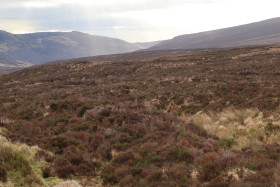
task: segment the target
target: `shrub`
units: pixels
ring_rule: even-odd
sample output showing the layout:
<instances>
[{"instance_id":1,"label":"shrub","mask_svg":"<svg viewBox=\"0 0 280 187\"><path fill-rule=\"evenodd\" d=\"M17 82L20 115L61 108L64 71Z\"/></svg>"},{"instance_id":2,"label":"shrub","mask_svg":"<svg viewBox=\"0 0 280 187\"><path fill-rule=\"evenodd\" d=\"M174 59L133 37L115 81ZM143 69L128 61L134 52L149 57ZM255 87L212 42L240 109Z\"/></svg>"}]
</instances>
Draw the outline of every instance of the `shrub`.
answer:
<instances>
[{"instance_id":1,"label":"shrub","mask_svg":"<svg viewBox=\"0 0 280 187\"><path fill-rule=\"evenodd\" d=\"M118 182L115 174L114 169L112 166L108 165L109 166L105 166L101 173L101 177L103 180L105 184L114 184Z\"/></svg>"},{"instance_id":2,"label":"shrub","mask_svg":"<svg viewBox=\"0 0 280 187\"><path fill-rule=\"evenodd\" d=\"M28 121L32 120L35 116L34 113L34 109L32 108L25 108L17 112L17 114L16 114L19 119L23 119Z\"/></svg>"},{"instance_id":3,"label":"shrub","mask_svg":"<svg viewBox=\"0 0 280 187\"><path fill-rule=\"evenodd\" d=\"M61 122L67 124L68 124L68 117L65 116L65 117L58 119L48 119L47 121L48 125L53 126L58 125L56 124Z\"/></svg>"},{"instance_id":4,"label":"shrub","mask_svg":"<svg viewBox=\"0 0 280 187\"><path fill-rule=\"evenodd\" d=\"M224 139L220 139L218 142L220 146L225 148L230 149L235 145L239 145L238 144L234 139L226 138L222 138Z\"/></svg>"},{"instance_id":5,"label":"shrub","mask_svg":"<svg viewBox=\"0 0 280 187\"><path fill-rule=\"evenodd\" d=\"M43 159L48 162L52 162L53 161L53 157L45 151L40 149L40 150L36 152L35 157L35 158L39 159Z\"/></svg>"},{"instance_id":6,"label":"shrub","mask_svg":"<svg viewBox=\"0 0 280 187\"><path fill-rule=\"evenodd\" d=\"M182 97L180 97L176 99L175 102L176 105L182 105L184 102L184 98Z\"/></svg>"},{"instance_id":7,"label":"shrub","mask_svg":"<svg viewBox=\"0 0 280 187\"><path fill-rule=\"evenodd\" d=\"M193 157L188 151L188 150L177 147L173 148L169 151L168 157L172 160L175 161L183 161L187 163L191 163L193 161Z\"/></svg>"},{"instance_id":8,"label":"shrub","mask_svg":"<svg viewBox=\"0 0 280 187\"><path fill-rule=\"evenodd\" d=\"M62 149L71 145L77 145L80 143L76 141L78 140L76 140L70 137L63 135L59 135L55 137L50 140L51 145L54 146L55 146L62 150Z\"/></svg>"},{"instance_id":9,"label":"shrub","mask_svg":"<svg viewBox=\"0 0 280 187\"><path fill-rule=\"evenodd\" d=\"M142 169L138 168L132 168L130 172L133 177L140 175L142 173Z\"/></svg>"},{"instance_id":10,"label":"shrub","mask_svg":"<svg viewBox=\"0 0 280 187\"><path fill-rule=\"evenodd\" d=\"M214 179L219 176L222 170L222 167L220 161L220 157L217 153L213 152L209 152L197 159L196 163L199 169L199 171L198 169L199 175L198 176L199 180L204 182L210 181Z\"/></svg>"},{"instance_id":11,"label":"shrub","mask_svg":"<svg viewBox=\"0 0 280 187\"><path fill-rule=\"evenodd\" d=\"M133 160L134 158L134 154L133 156L132 152L123 152L119 154L114 158L114 163L121 164L126 162L130 160Z\"/></svg>"},{"instance_id":12,"label":"shrub","mask_svg":"<svg viewBox=\"0 0 280 187\"><path fill-rule=\"evenodd\" d=\"M202 127L198 125L192 123L188 123L186 126L186 128L192 132L193 132L200 136L206 137L207 135L207 134L206 130Z\"/></svg>"},{"instance_id":13,"label":"shrub","mask_svg":"<svg viewBox=\"0 0 280 187\"><path fill-rule=\"evenodd\" d=\"M133 176L129 175L126 176L121 180L119 184L120 184L121 187L131 187L135 186L134 183L135 180Z\"/></svg>"},{"instance_id":14,"label":"shrub","mask_svg":"<svg viewBox=\"0 0 280 187\"><path fill-rule=\"evenodd\" d=\"M279 131L280 127L280 126L276 125L274 125L274 124L270 122L270 123L267 124L265 128L265 131L270 133L277 132Z\"/></svg>"},{"instance_id":15,"label":"shrub","mask_svg":"<svg viewBox=\"0 0 280 187\"><path fill-rule=\"evenodd\" d=\"M77 123L79 124L75 124L71 125L72 129L75 131L83 131L88 129L89 128L89 124L87 123Z\"/></svg>"},{"instance_id":16,"label":"shrub","mask_svg":"<svg viewBox=\"0 0 280 187\"><path fill-rule=\"evenodd\" d=\"M116 176L118 179L119 180L123 179L125 177L130 174L131 167L127 166L128 165L123 165L121 166L117 168L116 168L115 172Z\"/></svg>"},{"instance_id":17,"label":"shrub","mask_svg":"<svg viewBox=\"0 0 280 187\"><path fill-rule=\"evenodd\" d=\"M61 118L56 120L56 124L60 122L67 124L68 124L69 119L67 118L69 117L64 116L66 117Z\"/></svg>"},{"instance_id":18,"label":"shrub","mask_svg":"<svg viewBox=\"0 0 280 187\"><path fill-rule=\"evenodd\" d=\"M86 105L82 106L83 107L79 110L78 114L78 117L83 117L87 110L91 109L92 107L88 105Z\"/></svg>"},{"instance_id":19,"label":"shrub","mask_svg":"<svg viewBox=\"0 0 280 187\"><path fill-rule=\"evenodd\" d=\"M53 177L52 169L49 167L44 168L42 170L43 178L46 178Z\"/></svg>"},{"instance_id":20,"label":"shrub","mask_svg":"<svg viewBox=\"0 0 280 187\"><path fill-rule=\"evenodd\" d=\"M158 103L160 104L156 104L156 108L159 110L163 110L167 108L166 107L164 103Z\"/></svg>"},{"instance_id":21,"label":"shrub","mask_svg":"<svg viewBox=\"0 0 280 187\"><path fill-rule=\"evenodd\" d=\"M61 178L69 178L73 173L74 175L74 170L71 164L66 159L61 156L57 156L59 157L55 158L54 163L54 167L57 175Z\"/></svg>"},{"instance_id":22,"label":"shrub","mask_svg":"<svg viewBox=\"0 0 280 187\"><path fill-rule=\"evenodd\" d=\"M210 181L214 179L219 176L219 175L221 172L221 168L219 164L215 162L211 162L204 164L202 168L199 172L199 179L202 181Z\"/></svg>"},{"instance_id":23,"label":"shrub","mask_svg":"<svg viewBox=\"0 0 280 187\"><path fill-rule=\"evenodd\" d=\"M109 108L105 108L107 109L104 109L99 113L100 117L109 117L111 113L111 109Z\"/></svg>"},{"instance_id":24,"label":"shrub","mask_svg":"<svg viewBox=\"0 0 280 187\"><path fill-rule=\"evenodd\" d=\"M92 148L95 150L103 141L105 137L105 134L103 132L99 131L97 132L96 132L94 137L88 137L91 139L90 146Z\"/></svg>"},{"instance_id":25,"label":"shrub","mask_svg":"<svg viewBox=\"0 0 280 187\"><path fill-rule=\"evenodd\" d=\"M147 176L146 177L147 181L152 182L157 182L161 181L161 180L163 173L161 169L153 168L155 169L150 169Z\"/></svg>"},{"instance_id":26,"label":"shrub","mask_svg":"<svg viewBox=\"0 0 280 187\"><path fill-rule=\"evenodd\" d=\"M6 169L2 166L0 166L0 181L3 182L7 182L7 173Z\"/></svg>"},{"instance_id":27,"label":"shrub","mask_svg":"<svg viewBox=\"0 0 280 187\"><path fill-rule=\"evenodd\" d=\"M146 135L147 131L147 126L146 128L145 124L139 123L135 125L135 130L137 134L139 137L144 137L142 136Z\"/></svg>"},{"instance_id":28,"label":"shrub","mask_svg":"<svg viewBox=\"0 0 280 187\"><path fill-rule=\"evenodd\" d=\"M56 111L58 109L58 105L56 103L52 103L50 106L50 108L52 111Z\"/></svg>"},{"instance_id":29,"label":"shrub","mask_svg":"<svg viewBox=\"0 0 280 187\"><path fill-rule=\"evenodd\" d=\"M99 146L96 151L102 158L102 159L107 160L108 160L108 161L112 159L112 154L111 152L112 150L109 144L104 144L100 146Z\"/></svg>"}]
</instances>

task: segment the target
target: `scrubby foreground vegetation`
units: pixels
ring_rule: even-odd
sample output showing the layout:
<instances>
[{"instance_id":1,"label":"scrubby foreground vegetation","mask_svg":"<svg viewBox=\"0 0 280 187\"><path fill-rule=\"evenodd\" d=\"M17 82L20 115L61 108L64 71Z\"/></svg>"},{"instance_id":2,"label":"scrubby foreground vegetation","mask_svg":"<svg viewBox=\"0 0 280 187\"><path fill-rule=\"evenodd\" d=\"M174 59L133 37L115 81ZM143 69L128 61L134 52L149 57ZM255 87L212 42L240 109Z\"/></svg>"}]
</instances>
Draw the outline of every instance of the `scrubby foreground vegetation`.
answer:
<instances>
[{"instance_id":1,"label":"scrubby foreground vegetation","mask_svg":"<svg viewBox=\"0 0 280 187\"><path fill-rule=\"evenodd\" d=\"M85 59L33 67L5 75L0 76L0 110L2 139L12 145L0 144L0 175L1 185L30 186L54 186L66 180L76 180L71 185L94 186L229 186L271 186L280 184L280 135L279 91L280 81L280 46L264 46L222 50L200 51L167 57L132 60L93 61L89 58ZM25 149L20 148L24 144Z\"/></svg>"}]
</instances>

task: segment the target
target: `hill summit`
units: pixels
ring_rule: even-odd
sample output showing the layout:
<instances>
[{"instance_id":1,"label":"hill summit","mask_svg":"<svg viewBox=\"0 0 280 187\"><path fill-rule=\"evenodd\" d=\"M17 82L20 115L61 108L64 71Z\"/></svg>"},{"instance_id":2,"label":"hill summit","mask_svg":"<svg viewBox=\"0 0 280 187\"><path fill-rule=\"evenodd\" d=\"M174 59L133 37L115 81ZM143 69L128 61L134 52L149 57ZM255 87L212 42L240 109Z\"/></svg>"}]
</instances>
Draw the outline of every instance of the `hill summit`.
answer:
<instances>
[{"instance_id":1,"label":"hill summit","mask_svg":"<svg viewBox=\"0 0 280 187\"><path fill-rule=\"evenodd\" d=\"M229 47L246 46L255 45L276 44L280 44L280 17L271 19L239 26L210 31L197 33L193 34L189 34L178 36L170 40L165 41L161 43L150 48L149 50L159 50L182 49L187 49L210 48L222 48Z\"/></svg>"}]
</instances>

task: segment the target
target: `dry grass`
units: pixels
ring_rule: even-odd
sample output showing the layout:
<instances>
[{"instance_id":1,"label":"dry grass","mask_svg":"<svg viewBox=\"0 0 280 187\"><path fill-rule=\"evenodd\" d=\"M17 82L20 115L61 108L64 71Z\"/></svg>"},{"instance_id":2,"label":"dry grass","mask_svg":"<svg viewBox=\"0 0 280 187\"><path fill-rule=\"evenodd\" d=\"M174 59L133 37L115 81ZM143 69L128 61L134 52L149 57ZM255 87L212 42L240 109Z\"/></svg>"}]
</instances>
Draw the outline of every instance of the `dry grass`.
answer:
<instances>
[{"instance_id":1,"label":"dry grass","mask_svg":"<svg viewBox=\"0 0 280 187\"><path fill-rule=\"evenodd\" d=\"M61 183L55 186L56 187L81 187L77 181L68 181Z\"/></svg>"},{"instance_id":2,"label":"dry grass","mask_svg":"<svg viewBox=\"0 0 280 187\"><path fill-rule=\"evenodd\" d=\"M257 109L253 109L233 110L228 109L221 112L212 112L208 113L200 112L194 115L182 117L188 122L191 122L197 125L201 126L210 134L216 136L221 139L234 139L239 144L232 147L236 150L241 150L242 148L253 147L256 149L261 148L262 144L267 144L280 143L280 132L272 129L270 131L268 128L269 124L272 124L276 130L280 126L280 117L278 112L273 113L268 117L264 117L263 113Z\"/></svg>"},{"instance_id":3,"label":"dry grass","mask_svg":"<svg viewBox=\"0 0 280 187\"><path fill-rule=\"evenodd\" d=\"M14 143L8 140L5 136L8 131L4 128L0 128L0 150L2 155L6 155L9 154L13 156L13 158L8 160L3 158L4 159L1 164L7 167L7 183L0 182L0 186L6 187L21 186L42 186L46 187L53 186L58 183L62 181L62 180L55 178L49 178L47 181L42 175L42 169L46 167L50 167L50 163L46 162L43 158L39 158L35 155L40 151L43 151L38 146L29 146L25 144L19 143ZM30 165L30 171L21 171L22 170L26 170L26 164ZM25 177L20 176L22 172L28 173ZM24 161L27 163L22 166L17 162L21 162ZM45 151L46 154L52 155L53 154ZM19 161L12 159L17 159L19 158L23 159ZM5 150L8 150L9 152L5 154ZM25 180L25 178L29 178L29 180Z\"/></svg>"}]
</instances>

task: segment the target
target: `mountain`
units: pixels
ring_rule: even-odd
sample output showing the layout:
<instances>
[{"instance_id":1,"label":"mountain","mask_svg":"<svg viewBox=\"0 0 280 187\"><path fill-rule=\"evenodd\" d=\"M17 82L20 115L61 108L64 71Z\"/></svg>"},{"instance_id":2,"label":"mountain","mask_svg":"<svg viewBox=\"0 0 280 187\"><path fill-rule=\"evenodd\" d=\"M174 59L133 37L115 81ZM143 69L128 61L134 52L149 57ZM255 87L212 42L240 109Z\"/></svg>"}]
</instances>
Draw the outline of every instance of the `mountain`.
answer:
<instances>
[{"instance_id":1,"label":"mountain","mask_svg":"<svg viewBox=\"0 0 280 187\"><path fill-rule=\"evenodd\" d=\"M192 34L181 35L170 40L164 41L159 44L148 49L150 50L159 50L182 49L187 49L210 48L217 48L232 47L253 45L276 44L280 44L280 18L274 18L267 20L253 23L239 26L222 29Z\"/></svg>"},{"instance_id":2,"label":"mountain","mask_svg":"<svg viewBox=\"0 0 280 187\"><path fill-rule=\"evenodd\" d=\"M152 46L152 44L148 44L142 43L141 45L129 43L122 40L111 38L99 36L95 36L79 32L47 32L27 34L12 34L4 31L0 31L0 60L21 61L28 62L34 64L38 64L43 62L75 58L81 57L101 55L122 53L134 51Z\"/></svg>"}]
</instances>

